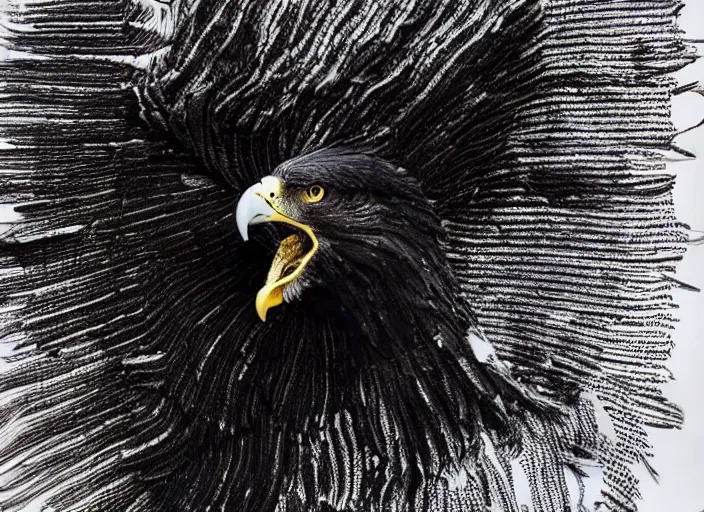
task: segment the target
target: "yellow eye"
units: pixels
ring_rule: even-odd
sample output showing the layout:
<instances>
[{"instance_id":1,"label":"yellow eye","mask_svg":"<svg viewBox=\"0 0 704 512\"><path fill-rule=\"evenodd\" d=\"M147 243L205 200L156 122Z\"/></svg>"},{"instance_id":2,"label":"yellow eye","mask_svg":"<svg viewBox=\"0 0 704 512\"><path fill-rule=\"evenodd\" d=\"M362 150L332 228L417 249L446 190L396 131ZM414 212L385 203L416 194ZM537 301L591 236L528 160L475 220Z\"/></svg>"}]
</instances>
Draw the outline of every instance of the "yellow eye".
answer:
<instances>
[{"instance_id":1,"label":"yellow eye","mask_svg":"<svg viewBox=\"0 0 704 512\"><path fill-rule=\"evenodd\" d=\"M322 200L324 193L324 189L319 185L313 185L307 189L304 193L304 200L309 203L316 203Z\"/></svg>"}]
</instances>

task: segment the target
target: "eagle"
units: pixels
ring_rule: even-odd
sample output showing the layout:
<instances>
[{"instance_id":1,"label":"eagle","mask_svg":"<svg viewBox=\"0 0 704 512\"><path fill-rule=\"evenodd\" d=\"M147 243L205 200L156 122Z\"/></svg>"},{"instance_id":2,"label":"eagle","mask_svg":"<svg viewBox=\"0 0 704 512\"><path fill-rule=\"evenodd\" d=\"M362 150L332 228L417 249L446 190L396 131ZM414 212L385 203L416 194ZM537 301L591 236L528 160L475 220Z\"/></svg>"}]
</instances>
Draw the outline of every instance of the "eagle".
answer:
<instances>
[{"instance_id":1,"label":"eagle","mask_svg":"<svg viewBox=\"0 0 704 512\"><path fill-rule=\"evenodd\" d=\"M633 467L643 463L655 478L646 428L680 428L684 412L663 395L674 319L671 289L686 285L671 277L693 233L675 218L666 154L690 155L674 144L670 98L698 89L667 76L697 58L677 26L680 1L532 0L170 0L7 0L0 18L0 219L0 509L9 511L266 512L636 511L639 494Z\"/></svg>"}]
</instances>

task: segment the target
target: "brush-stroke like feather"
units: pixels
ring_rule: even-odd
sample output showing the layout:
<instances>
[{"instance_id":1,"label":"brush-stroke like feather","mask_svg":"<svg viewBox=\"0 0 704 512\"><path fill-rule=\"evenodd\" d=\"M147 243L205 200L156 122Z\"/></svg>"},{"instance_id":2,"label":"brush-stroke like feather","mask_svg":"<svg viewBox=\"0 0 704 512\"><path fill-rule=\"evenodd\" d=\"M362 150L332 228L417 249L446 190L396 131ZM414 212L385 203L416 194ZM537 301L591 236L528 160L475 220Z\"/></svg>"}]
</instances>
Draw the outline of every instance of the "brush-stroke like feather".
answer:
<instances>
[{"instance_id":1,"label":"brush-stroke like feather","mask_svg":"<svg viewBox=\"0 0 704 512\"><path fill-rule=\"evenodd\" d=\"M255 510L256 503L277 503L280 511L304 510L312 488L322 494L320 510L354 510L362 502L441 511L482 509L486 498L500 509L516 509L511 484L527 480L536 512L565 506L565 473L581 474L584 461L564 455L575 445L593 448L581 456L603 469L603 501L610 510L636 510L637 482L630 469L651 453L645 427L679 427L683 414L660 393L671 346L673 272L688 238L672 212L672 178L658 152L672 149L668 101L677 84L667 75L695 59L676 29L677 1L532 0L291 2L234 0L162 2L8 0L0 9L0 41L5 57L0 64L0 183L5 223L0 231L1 323L5 355L0 378L0 504L7 510L32 510L46 503L57 510ZM329 144L361 144L407 169L421 184L448 234L446 257L498 360L525 386L571 406L567 421L549 428L539 421L517 427L545 433L526 437L521 453L505 453L485 437L477 459L440 475L426 505L412 504L354 479L365 461L355 417L341 410L298 463L281 458L290 439L258 436L267 422L250 374L267 381L261 339L285 338L286 328L316 327L260 324L252 303L265 274L261 252L239 240L233 211L239 194L283 161ZM309 460L325 460L327 474L315 474ZM304 407L306 397L287 396L291 407ZM303 468L295 480L283 468ZM272 385L287 376L269 375Z\"/></svg>"}]
</instances>

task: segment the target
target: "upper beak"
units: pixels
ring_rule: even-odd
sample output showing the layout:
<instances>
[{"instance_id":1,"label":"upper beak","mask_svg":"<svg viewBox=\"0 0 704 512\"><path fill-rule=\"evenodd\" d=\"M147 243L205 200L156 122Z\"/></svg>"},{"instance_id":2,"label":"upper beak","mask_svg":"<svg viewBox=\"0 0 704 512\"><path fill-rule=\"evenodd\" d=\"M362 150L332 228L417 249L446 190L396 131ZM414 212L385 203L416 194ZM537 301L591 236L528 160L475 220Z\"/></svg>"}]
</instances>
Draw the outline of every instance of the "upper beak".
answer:
<instances>
[{"instance_id":1,"label":"upper beak","mask_svg":"<svg viewBox=\"0 0 704 512\"><path fill-rule=\"evenodd\" d=\"M267 200L264 199L264 194L280 193L281 185L279 178L265 177L262 181L251 186L247 189L241 197L237 205L236 212L236 221L239 232L244 241L248 241L248 225L260 222L266 222L267 218L277 213ZM275 180L279 183L274 183L270 180Z\"/></svg>"},{"instance_id":2,"label":"upper beak","mask_svg":"<svg viewBox=\"0 0 704 512\"><path fill-rule=\"evenodd\" d=\"M312 242L312 247L306 254L301 257L296 269L291 274L280 277L281 263L290 251L290 243L286 244L284 239L281 245L271 268L265 285L258 291L255 304L257 312L261 320L265 321L267 311L272 307L280 305L283 301L283 290L285 286L299 276L318 248L318 242L311 228L292 219L281 211L281 203L283 195L284 184L281 179L271 176L267 176L258 183L248 188L241 197L236 207L236 223L241 236L246 242L248 238L248 225L266 222L282 222L292 225L306 233Z\"/></svg>"}]
</instances>

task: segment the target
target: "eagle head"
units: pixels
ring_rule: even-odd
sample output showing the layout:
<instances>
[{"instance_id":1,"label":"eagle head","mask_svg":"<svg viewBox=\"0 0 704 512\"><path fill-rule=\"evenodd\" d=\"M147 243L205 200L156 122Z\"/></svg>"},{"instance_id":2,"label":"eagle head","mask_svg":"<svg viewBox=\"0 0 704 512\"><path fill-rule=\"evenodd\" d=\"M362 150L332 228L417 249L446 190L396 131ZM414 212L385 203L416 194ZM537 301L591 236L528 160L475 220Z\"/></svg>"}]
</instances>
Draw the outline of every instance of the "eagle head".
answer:
<instances>
[{"instance_id":1,"label":"eagle head","mask_svg":"<svg viewBox=\"0 0 704 512\"><path fill-rule=\"evenodd\" d=\"M423 316L431 307L446 306L445 312L455 310L457 290L442 249L443 231L439 220L416 179L403 169L371 154L342 149L325 149L289 160L278 166L272 173L245 191L237 206L237 224L242 237L247 241L249 225L276 222L285 226L283 235L270 267L265 283L256 296L256 311L263 321L270 309L283 303L301 299L308 290L316 290L316 298L332 313L358 315L357 323L375 335L378 323L387 334L391 328L396 335L417 323L418 318L408 318L410 314Z\"/></svg>"}]
</instances>

